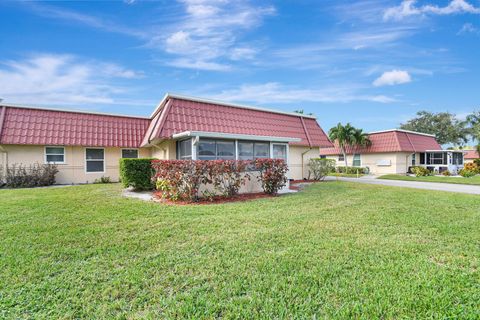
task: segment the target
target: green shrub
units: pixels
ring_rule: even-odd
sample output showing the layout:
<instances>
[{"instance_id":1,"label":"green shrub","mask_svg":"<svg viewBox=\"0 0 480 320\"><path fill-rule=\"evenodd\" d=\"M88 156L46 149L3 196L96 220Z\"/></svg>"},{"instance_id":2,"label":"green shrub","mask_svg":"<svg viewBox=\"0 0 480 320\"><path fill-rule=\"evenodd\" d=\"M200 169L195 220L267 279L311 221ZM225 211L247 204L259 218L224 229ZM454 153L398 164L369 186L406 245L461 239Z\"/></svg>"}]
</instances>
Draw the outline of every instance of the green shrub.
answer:
<instances>
[{"instance_id":1,"label":"green shrub","mask_svg":"<svg viewBox=\"0 0 480 320\"><path fill-rule=\"evenodd\" d=\"M480 167L475 163L466 163L463 169L469 171L471 171L477 174L480 174Z\"/></svg>"},{"instance_id":2,"label":"green shrub","mask_svg":"<svg viewBox=\"0 0 480 320\"><path fill-rule=\"evenodd\" d=\"M451 172L448 170L446 170L442 172L442 175L445 176L451 176Z\"/></svg>"},{"instance_id":3,"label":"green shrub","mask_svg":"<svg viewBox=\"0 0 480 320\"><path fill-rule=\"evenodd\" d=\"M154 183L152 179L154 172L151 163L154 158L142 158L138 159L126 158L122 158L120 161L120 176L123 187L132 187L136 190L150 190L154 189Z\"/></svg>"},{"instance_id":4,"label":"green shrub","mask_svg":"<svg viewBox=\"0 0 480 320\"><path fill-rule=\"evenodd\" d=\"M14 164L8 167L6 171L5 180L5 186L11 188L27 188L32 187L47 186L55 184L55 176L58 172L57 166L50 164L40 164L36 163L28 166L20 164Z\"/></svg>"},{"instance_id":5,"label":"green shrub","mask_svg":"<svg viewBox=\"0 0 480 320\"><path fill-rule=\"evenodd\" d=\"M476 172L469 170L465 169L461 169L459 172L460 175L465 178L469 178L475 176L476 174Z\"/></svg>"},{"instance_id":6,"label":"green shrub","mask_svg":"<svg viewBox=\"0 0 480 320\"><path fill-rule=\"evenodd\" d=\"M95 179L94 183L97 184L106 184L111 183L111 178L107 176L102 176L101 178L97 179Z\"/></svg>"},{"instance_id":7,"label":"green shrub","mask_svg":"<svg viewBox=\"0 0 480 320\"><path fill-rule=\"evenodd\" d=\"M314 180L322 180L330 173L334 172L335 170L335 160L331 159L313 158L309 161L310 174L312 174Z\"/></svg>"},{"instance_id":8,"label":"green shrub","mask_svg":"<svg viewBox=\"0 0 480 320\"><path fill-rule=\"evenodd\" d=\"M340 166L335 168L337 173L352 174L367 174L367 168L361 167L352 167Z\"/></svg>"},{"instance_id":9,"label":"green shrub","mask_svg":"<svg viewBox=\"0 0 480 320\"><path fill-rule=\"evenodd\" d=\"M473 161L479 168L480 166L480 159L474 159Z\"/></svg>"},{"instance_id":10,"label":"green shrub","mask_svg":"<svg viewBox=\"0 0 480 320\"><path fill-rule=\"evenodd\" d=\"M426 168L424 167L419 166L415 166L410 168L410 171L418 177L424 176L428 176L432 175L432 172Z\"/></svg>"}]
</instances>

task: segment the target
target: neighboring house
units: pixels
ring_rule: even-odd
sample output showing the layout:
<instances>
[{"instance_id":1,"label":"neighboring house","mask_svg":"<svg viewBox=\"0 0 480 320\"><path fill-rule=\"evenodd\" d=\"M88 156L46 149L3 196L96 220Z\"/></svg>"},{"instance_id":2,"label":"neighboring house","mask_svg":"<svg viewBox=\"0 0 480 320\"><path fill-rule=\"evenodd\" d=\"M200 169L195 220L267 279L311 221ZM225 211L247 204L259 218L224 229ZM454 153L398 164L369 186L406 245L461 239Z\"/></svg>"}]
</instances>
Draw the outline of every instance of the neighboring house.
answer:
<instances>
[{"instance_id":1,"label":"neighboring house","mask_svg":"<svg viewBox=\"0 0 480 320\"><path fill-rule=\"evenodd\" d=\"M433 135L397 129L388 130L368 133L368 136L372 143L369 147L347 147L347 161L349 166L368 167L371 173L376 174L406 174L411 166L423 166L435 171L440 172L448 170L455 174L463 165L463 152L459 152L443 150ZM320 155L327 158L336 159L336 166L344 166L345 162L342 155L339 147L335 144L333 148L321 148Z\"/></svg>"},{"instance_id":2,"label":"neighboring house","mask_svg":"<svg viewBox=\"0 0 480 320\"><path fill-rule=\"evenodd\" d=\"M471 163L476 159L480 159L480 157L479 153L475 150L463 150L464 152L464 159L465 163Z\"/></svg>"},{"instance_id":3,"label":"neighboring house","mask_svg":"<svg viewBox=\"0 0 480 320\"><path fill-rule=\"evenodd\" d=\"M264 109L184 96L167 94L150 117L138 117L31 107L0 104L0 165L4 169L15 164L53 163L58 165L57 183L65 184L76 183L89 183L103 176L107 176L116 181L119 177L119 158L153 157L160 159L200 159L204 160L221 159L234 159L251 160L257 158L280 158L286 160L290 168L289 179L301 179L308 176L306 165L309 159L318 156L320 147L331 147L331 143L313 116Z\"/></svg>"}]
</instances>

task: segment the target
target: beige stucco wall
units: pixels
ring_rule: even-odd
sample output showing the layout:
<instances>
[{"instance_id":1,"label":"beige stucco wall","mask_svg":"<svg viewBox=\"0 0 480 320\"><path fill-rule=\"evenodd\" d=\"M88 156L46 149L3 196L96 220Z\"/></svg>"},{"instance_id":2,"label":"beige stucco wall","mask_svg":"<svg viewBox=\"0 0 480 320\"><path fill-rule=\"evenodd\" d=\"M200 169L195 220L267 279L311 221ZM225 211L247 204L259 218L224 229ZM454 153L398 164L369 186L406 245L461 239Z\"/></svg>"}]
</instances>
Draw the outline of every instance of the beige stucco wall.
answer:
<instances>
[{"instance_id":1,"label":"beige stucco wall","mask_svg":"<svg viewBox=\"0 0 480 320\"><path fill-rule=\"evenodd\" d=\"M163 160L172 160L176 159L176 141L171 140L167 140L155 145L151 148L152 156L152 157Z\"/></svg>"},{"instance_id":2,"label":"beige stucco wall","mask_svg":"<svg viewBox=\"0 0 480 320\"><path fill-rule=\"evenodd\" d=\"M105 148L105 172L101 173L86 173L85 164L85 147L77 146L67 146L65 149L65 164L58 164L59 173L56 176L56 183L60 184L83 183L91 183L103 176L110 177L112 181L119 181L119 160L121 157L121 152L122 148L112 147ZM36 163L45 164L45 146L29 145L2 145L7 152L9 167L13 164L21 164L28 165ZM148 148L139 148L139 158L151 157L151 150Z\"/></svg>"},{"instance_id":3,"label":"beige stucco wall","mask_svg":"<svg viewBox=\"0 0 480 320\"><path fill-rule=\"evenodd\" d=\"M289 149L288 161L289 169L288 177L291 179L300 180L304 178L309 178L309 170L308 165L310 158L319 158L319 148L313 148L298 146L291 146L290 144ZM303 162L301 161L303 156Z\"/></svg>"},{"instance_id":4,"label":"beige stucco wall","mask_svg":"<svg viewBox=\"0 0 480 320\"><path fill-rule=\"evenodd\" d=\"M412 160L412 153L395 152L390 153L381 153L361 154L361 167L369 167L371 173L376 175L391 174L406 174L409 166L411 166ZM338 161L338 156L327 156L328 159L334 159L337 166L345 166L345 161ZM347 161L349 166L352 166L353 162L353 155L347 155ZM378 162L380 161L389 162L391 165L379 165ZM419 161L419 153L416 156L417 165Z\"/></svg>"}]
</instances>

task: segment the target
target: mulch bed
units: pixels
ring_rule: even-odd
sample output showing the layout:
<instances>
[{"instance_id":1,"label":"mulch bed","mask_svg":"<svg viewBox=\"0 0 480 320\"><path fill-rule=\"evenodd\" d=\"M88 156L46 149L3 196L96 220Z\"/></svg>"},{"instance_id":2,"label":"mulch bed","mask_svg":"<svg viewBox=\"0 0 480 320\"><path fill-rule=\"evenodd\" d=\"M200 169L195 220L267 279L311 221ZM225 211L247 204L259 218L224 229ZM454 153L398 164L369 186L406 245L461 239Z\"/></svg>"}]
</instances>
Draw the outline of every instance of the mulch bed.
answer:
<instances>
[{"instance_id":1,"label":"mulch bed","mask_svg":"<svg viewBox=\"0 0 480 320\"><path fill-rule=\"evenodd\" d=\"M241 202L248 201L256 199L271 198L278 197L278 195L270 195L263 193L258 193L240 194L230 198L227 198L219 196L209 200L205 199L201 199L197 202L181 201L173 201L165 199L162 199L162 196L160 192L154 192L154 198L158 201L165 204L172 205L203 205L220 204L236 202Z\"/></svg>"}]
</instances>

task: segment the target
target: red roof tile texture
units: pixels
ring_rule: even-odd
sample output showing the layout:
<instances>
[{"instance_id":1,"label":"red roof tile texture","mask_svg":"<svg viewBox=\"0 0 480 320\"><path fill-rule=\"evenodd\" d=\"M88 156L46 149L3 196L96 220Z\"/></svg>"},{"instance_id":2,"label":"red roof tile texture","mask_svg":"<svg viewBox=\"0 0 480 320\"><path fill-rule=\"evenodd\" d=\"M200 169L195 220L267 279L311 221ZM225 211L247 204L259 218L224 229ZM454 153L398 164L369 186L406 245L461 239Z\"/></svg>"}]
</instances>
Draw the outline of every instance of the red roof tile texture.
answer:
<instances>
[{"instance_id":1,"label":"red roof tile texture","mask_svg":"<svg viewBox=\"0 0 480 320\"><path fill-rule=\"evenodd\" d=\"M3 111L4 118L0 125L0 144L39 145L68 145L110 147L139 147L151 120L141 118L105 115L59 111L9 107L0 107L0 118Z\"/></svg>"},{"instance_id":2,"label":"red roof tile texture","mask_svg":"<svg viewBox=\"0 0 480 320\"><path fill-rule=\"evenodd\" d=\"M466 150L464 155L464 159L479 159L480 157L479 153L477 151L473 150Z\"/></svg>"},{"instance_id":3,"label":"red roof tile texture","mask_svg":"<svg viewBox=\"0 0 480 320\"><path fill-rule=\"evenodd\" d=\"M389 131L369 134L369 137L372 143L370 147L358 147L354 148L350 147L346 147L347 154L360 153L373 153L396 152L423 152L427 150L440 150L442 149L434 137L408 132L392 130L393 131ZM319 151L321 155L337 155L342 153L336 142L334 148L323 148Z\"/></svg>"},{"instance_id":4,"label":"red roof tile texture","mask_svg":"<svg viewBox=\"0 0 480 320\"><path fill-rule=\"evenodd\" d=\"M155 139L165 139L172 138L172 135L187 131L197 131L266 136L297 138L302 140L298 142L292 142L289 144L317 147L322 146L327 147L332 145L325 133L313 118L303 117L305 128L303 125L301 116L292 115L272 112L204 102L171 98L160 113L155 116L148 131L145 143Z\"/></svg>"}]
</instances>

